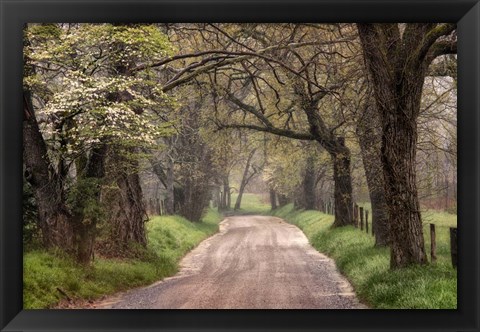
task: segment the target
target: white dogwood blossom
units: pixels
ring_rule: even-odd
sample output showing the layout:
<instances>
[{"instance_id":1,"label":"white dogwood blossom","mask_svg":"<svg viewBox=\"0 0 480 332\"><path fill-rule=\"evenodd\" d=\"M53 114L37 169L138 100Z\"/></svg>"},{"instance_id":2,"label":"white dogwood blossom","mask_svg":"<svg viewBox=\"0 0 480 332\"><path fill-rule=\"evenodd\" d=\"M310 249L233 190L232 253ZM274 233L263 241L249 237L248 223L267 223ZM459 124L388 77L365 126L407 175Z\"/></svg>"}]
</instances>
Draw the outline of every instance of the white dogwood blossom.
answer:
<instances>
[{"instance_id":1,"label":"white dogwood blossom","mask_svg":"<svg viewBox=\"0 0 480 332\"><path fill-rule=\"evenodd\" d=\"M174 51L165 35L156 27L152 25L117 26L109 24L81 24L60 26L44 25L31 25L27 30L28 37L31 42L25 50L26 56L36 68L36 74L26 77L24 84L37 91L44 99L44 105L40 109L39 116L47 120L42 130L49 144L57 148L58 153L72 157L102 143L133 147L144 146L154 146L159 137L171 134L171 124L160 120L157 115L165 109L174 107L175 101L168 96L158 87L156 82L128 71L134 66L169 56Z\"/></svg>"}]
</instances>

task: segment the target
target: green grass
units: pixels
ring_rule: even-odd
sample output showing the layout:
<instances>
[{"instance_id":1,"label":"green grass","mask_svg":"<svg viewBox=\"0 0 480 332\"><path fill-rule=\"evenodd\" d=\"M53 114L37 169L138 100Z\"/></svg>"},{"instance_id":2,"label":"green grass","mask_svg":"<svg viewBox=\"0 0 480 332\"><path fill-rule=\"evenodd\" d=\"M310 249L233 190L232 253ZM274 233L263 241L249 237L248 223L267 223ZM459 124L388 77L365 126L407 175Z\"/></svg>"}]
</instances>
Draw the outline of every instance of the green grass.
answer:
<instances>
[{"instance_id":1,"label":"green grass","mask_svg":"<svg viewBox=\"0 0 480 332\"><path fill-rule=\"evenodd\" d=\"M429 224L431 223L435 224L437 261L448 265L451 261L450 252L450 227L457 227L457 215L441 211L427 210L422 212L422 218L425 242L426 248L429 255L430 253L430 228Z\"/></svg>"},{"instance_id":2,"label":"green grass","mask_svg":"<svg viewBox=\"0 0 480 332\"><path fill-rule=\"evenodd\" d=\"M332 229L333 216L324 214L318 211L294 211L291 204L274 211L274 214L298 226L306 235L312 245L318 250L333 258L341 272L349 279L361 300L373 308L436 308L453 309L457 307L457 273L451 266L449 247L449 227L456 226L457 216L445 212L429 211L422 213L427 252L430 246L429 223L436 223L438 262L427 266L406 268L393 271L389 269L389 251L385 248L374 248L374 238L353 227L347 227ZM92 266L88 268L79 267L69 258L58 253L50 253L39 251L26 252L24 256L24 309L54 307L63 296L55 289L59 287L72 297L82 299L94 299L104 295L148 284L176 273L179 260L189 251L204 239L217 231L221 217L214 209L210 209L201 223L192 223L178 216L153 217L147 224L148 244L149 255L144 259L96 259ZM244 194L241 213L270 214L270 205L264 202L258 194Z\"/></svg>"},{"instance_id":3,"label":"green grass","mask_svg":"<svg viewBox=\"0 0 480 332\"><path fill-rule=\"evenodd\" d=\"M448 226L456 224L456 216L445 213L429 211L424 213L426 231L430 222L435 222L437 226L437 262L426 266L418 266L394 270L389 269L389 250L385 248L375 248L373 237L353 227L331 228L334 217L317 211L294 211L290 204L275 211L274 214L299 227L306 235L312 245L318 250L334 259L339 269L350 281L360 299L372 308L393 309L457 309L457 275L456 270L452 268L449 255L448 232ZM425 233L425 238L429 249L429 233Z\"/></svg>"},{"instance_id":4,"label":"green grass","mask_svg":"<svg viewBox=\"0 0 480 332\"><path fill-rule=\"evenodd\" d=\"M234 213L239 214L245 213L252 214L266 214L271 211L271 207L270 203L262 199L261 195L250 193L244 193L242 197L241 205L239 210ZM238 194L233 192L231 199L232 204L232 208L234 207Z\"/></svg>"},{"instance_id":5,"label":"green grass","mask_svg":"<svg viewBox=\"0 0 480 332\"><path fill-rule=\"evenodd\" d=\"M147 252L144 259L96 259L90 267L79 267L72 259L58 252L32 251L24 253L24 283L23 300L25 309L36 309L54 307L63 297L57 287L67 293L71 298L80 299L94 299L105 295L148 284L176 273L180 259L203 240L217 231L221 215L210 208L201 223L193 223L179 216L164 216L152 218L147 224L148 245Z\"/></svg>"},{"instance_id":6,"label":"green grass","mask_svg":"<svg viewBox=\"0 0 480 332\"><path fill-rule=\"evenodd\" d=\"M425 245L428 255L430 255L430 247L431 243L430 232L430 225L431 223L435 224L437 260L441 262L448 263L451 261L450 254L450 227L457 227L457 215L443 211L423 209L421 213L424 233ZM357 204L360 206L370 211L371 211L371 205L369 202L364 202ZM371 212L369 219L371 220Z\"/></svg>"},{"instance_id":7,"label":"green grass","mask_svg":"<svg viewBox=\"0 0 480 332\"><path fill-rule=\"evenodd\" d=\"M185 255L189 251L206 238L214 233L218 230L218 224L220 217L218 213L212 209L209 209L208 213L203 219L201 223L193 223L179 216L167 216L155 217L147 223L148 243L149 248L153 250L158 255L165 256L174 261L177 261Z\"/></svg>"}]
</instances>

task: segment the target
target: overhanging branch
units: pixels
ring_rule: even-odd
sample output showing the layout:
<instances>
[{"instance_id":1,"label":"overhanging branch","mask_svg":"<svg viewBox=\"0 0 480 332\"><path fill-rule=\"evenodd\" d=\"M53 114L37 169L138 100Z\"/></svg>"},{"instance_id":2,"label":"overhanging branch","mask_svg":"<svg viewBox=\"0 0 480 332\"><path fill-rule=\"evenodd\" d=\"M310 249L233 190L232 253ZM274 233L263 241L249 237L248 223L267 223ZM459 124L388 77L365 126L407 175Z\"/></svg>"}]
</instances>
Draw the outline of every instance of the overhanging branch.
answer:
<instances>
[{"instance_id":1,"label":"overhanging branch","mask_svg":"<svg viewBox=\"0 0 480 332\"><path fill-rule=\"evenodd\" d=\"M285 129L274 127L264 127L256 125L246 124L224 124L216 121L217 130L228 129L247 129L264 132L269 133L276 135L300 140L315 140L315 137L309 133L296 131Z\"/></svg>"}]
</instances>

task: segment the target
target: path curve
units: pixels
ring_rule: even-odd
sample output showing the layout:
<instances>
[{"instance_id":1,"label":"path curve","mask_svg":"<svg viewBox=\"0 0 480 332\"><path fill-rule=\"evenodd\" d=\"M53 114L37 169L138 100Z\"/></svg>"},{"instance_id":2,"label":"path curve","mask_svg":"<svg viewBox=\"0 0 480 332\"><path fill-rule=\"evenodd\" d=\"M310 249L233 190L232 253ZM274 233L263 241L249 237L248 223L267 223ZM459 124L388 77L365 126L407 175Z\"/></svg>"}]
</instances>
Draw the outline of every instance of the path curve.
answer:
<instances>
[{"instance_id":1,"label":"path curve","mask_svg":"<svg viewBox=\"0 0 480 332\"><path fill-rule=\"evenodd\" d=\"M180 264L181 268L178 274L151 285L115 295L95 304L95 308L132 309L182 309L186 308L205 309L272 309L276 308L295 309L352 309L367 308L357 300L350 284L338 271L333 260L318 252L311 246L301 230L279 218L264 216L231 216L220 223L220 232L206 240L184 257Z\"/></svg>"}]
</instances>

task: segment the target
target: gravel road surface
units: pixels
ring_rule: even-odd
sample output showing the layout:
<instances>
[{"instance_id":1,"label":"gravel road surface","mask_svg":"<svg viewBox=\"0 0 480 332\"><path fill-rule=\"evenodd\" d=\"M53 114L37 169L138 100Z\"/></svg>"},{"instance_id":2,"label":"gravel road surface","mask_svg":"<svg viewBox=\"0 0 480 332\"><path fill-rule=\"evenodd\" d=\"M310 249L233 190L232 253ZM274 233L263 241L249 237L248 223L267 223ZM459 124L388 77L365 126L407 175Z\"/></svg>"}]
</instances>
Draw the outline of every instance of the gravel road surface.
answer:
<instances>
[{"instance_id":1,"label":"gravel road surface","mask_svg":"<svg viewBox=\"0 0 480 332\"><path fill-rule=\"evenodd\" d=\"M220 225L220 232L204 241L181 260L181 269L179 273L147 287L134 289L108 298L94 305L96 308L153 309L270 309L277 308L294 309L352 309L367 308L357 300L350 284L337 270L333 261L313 248L309 243L302 231L278 218L263 216L233 216L225 219Z\"/></svg>"}]
</instances>

